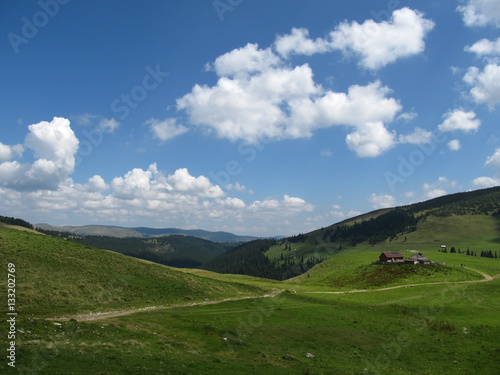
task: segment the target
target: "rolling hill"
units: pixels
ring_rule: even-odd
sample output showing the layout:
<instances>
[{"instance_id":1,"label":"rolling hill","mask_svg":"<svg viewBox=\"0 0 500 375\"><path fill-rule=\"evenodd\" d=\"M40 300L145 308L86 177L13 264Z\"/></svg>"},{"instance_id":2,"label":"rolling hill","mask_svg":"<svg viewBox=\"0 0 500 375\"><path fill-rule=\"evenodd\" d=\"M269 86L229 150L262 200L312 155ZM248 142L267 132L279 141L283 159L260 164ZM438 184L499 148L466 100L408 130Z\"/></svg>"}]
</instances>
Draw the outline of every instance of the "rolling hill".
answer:
<instances>
[{"instance_id":1,"label":"rolling hill","mask_svg":"<svg viewBox=\"0 0 500 375\"><path fill-rule=\"evenodd\" d=\"M16 274L16 305L20 314L27 316L35 315L51 316L55 313L73 313L85 311L103 311L121 307L139 308L144 306L201 301L207 299L254 295L259 289L238 284L221 282L186 274L161 265L94 248L63 239L7 228L0 228L0 259L6 262L15 264ZM7 280L4 266L1 273Z\"/></svg>"},{"instance_id":2,"label":"rolling hill","mask_svg":"<svg viewBox=\"0 0 500 375\"><path fill-rule=\"evenodd\" d=\"M180 235L170 235L161 237L145 238L128 237L122 238L103 236L70 236L69 239L76 242L102 249L111 250L126 255L155 262L173 267L188 268L194 268L208 262L217 256L226 252L234 248L238 244L230 243L222 243L214 242L195 237Z\"/></svg>"},{"instance_id":3,"label":"rolling hill","mask_svg":"<svg viewBox=\"0 0 500 375\"><path fill-rule=\"evenodd\" d=\"M353 253L359 250L372 251L371 260L376 260L381 251L388 250L439 251L443 245L465 253L467 249L476 253L498 248L500 244L500 187L449 195L410 205L378 210L355 217L308 233L282 239L266 248L260 245L262 240L248 243L216 258L202 268L217 272L240 273L256 276L265 275L270 278L286 279L303 274L316 264L340 254ZM246 257L260 257L260 270L253 271L251 267L245 268L241 266L241 258L234 255L239 253Z\"/></svg>"},{"instance_id":4,"label":"rolling hill","mask_svg":"<svg viewBox=\"0 0 500 375\"><path fill-rule=\"evenodd\" d=\"M97 236L103 236L123 238L129 237L144 238L158 237L170 235L182 235L200 238L213 242L230 243L236 243L245 242L257 239L259 237L237 235L227 232L217 231L219 232L212 232L198 229L188 230L173 228L156 228L140 227L128 228L116 226L96 225L72 226L55 226L47 224L36 224L35 227L48 231L67 232L81 236L86 236L90 235Z\"/></svg>"},{"instance_id":5,"label":"rolling hill","mask_svg":"<svg viewBox=\"0 0 500 375\"><path fill-rule=\"evenodd\" d=\"M403 375L420 374L494 374L498 373L500 290L500 260L467 255L464 249L498 249L498 225L493 190L474 203L474 194L458 197L453 202L433 201L411 212L411 206L378 211L309 233L280 240L263 240L248 242L222 256L228 268L236 261L241 269L265 271L268 263L277 271L283 265L298 266L310 258L324 256L324 260L297 277L279 281L240 275L220 274L198 269L178 270L66 240L30 232L29 228L6 224L0 228L0 259L15 264L16 286L16 369L9 366L6 360L0 362L0 373L75 374L101 374L116 375L144 373L185 374L385 374ZM431 259L448 264L417 267L371 265L382 249L425 252ZM388 222L386 238L374 238L372 229L380 226ZM2 267L0 277L7 281L6 268ZM440 251L445 242L448 252Z\"/></svg>"}]
</instances>

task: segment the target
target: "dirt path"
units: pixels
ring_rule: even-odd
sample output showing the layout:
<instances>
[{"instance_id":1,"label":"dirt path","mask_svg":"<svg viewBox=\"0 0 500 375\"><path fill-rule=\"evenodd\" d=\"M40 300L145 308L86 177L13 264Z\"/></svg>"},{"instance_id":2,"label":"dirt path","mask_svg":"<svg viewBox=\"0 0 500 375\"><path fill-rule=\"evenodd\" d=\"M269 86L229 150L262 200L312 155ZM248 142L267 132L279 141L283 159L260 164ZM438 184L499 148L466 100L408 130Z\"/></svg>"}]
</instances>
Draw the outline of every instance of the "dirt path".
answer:
<instances>
[{"instance_id":1,"label":"dirt path","mask_svg":"<svg viewBox=\"0 0 500 375\"><path fill-rule=\"evenodd\" d=\"M78 321L92 321L134 314L141 312L169 309L183 307L188 307L205 305L218 304L231 301L238 301L247 299L266 298L274 298L285 290L273 290L261 296L252 296L232 298L227 298L220 300L207 300L198 302L160 306L151 306L140 308L116 311L72 315L68 315L47 319L52 321L61 320L67 320L74 319Z\"/></svg>"},{"instance_id":2,"label":"dirt path","mask_svg":"<svg viewBox=\"0 0 500 375\"><path fill-rule=\"evenodd\" d=\"M275 289L261 296L252 296L233 298L228 298L220 300L209 300L190 303L161 306L152 306L140 308L116 311L91 313L75 315L68 315L55 318L49 318L49 320L67 320L74 319L80 321L93 321L116 317L129 315L141 312L149 311L162 310L183 307L187 307L217 304L232 301L238 301L247 299L264 298L273 298L285 291L284 289ZM385 291L394 289L405 288L424 285L457 284L471 283L488 282L500 277L500 275L491 276L484 272L468 267L463 267L478 273L484 277L480 280L440 282L413 284L401 285L376 289L364 289L345 291L303 292L310 294L347 294Z\"/></svg>"},{"instance_id":3,"label":"dirt path","mask_svg":"<svg viewBox=\"0 0 500 375\"><path fill-rule=\"evenodd\" d=\"M484 272L468 267L463 267L480 274L485 278L478 280L456 281L448 281L427 283L413 284L401 285L383 288L375 289L365 289L346 291L321 292L308 292L306 293L325 294L349 294L353 293L374 292L390 290L394 289L405 288L424 285L430 285L453 284L476 283L483 282L487 282L491 281L496 278L500 277L500 275L491 276Z\"/></svg>"}]
</instances>

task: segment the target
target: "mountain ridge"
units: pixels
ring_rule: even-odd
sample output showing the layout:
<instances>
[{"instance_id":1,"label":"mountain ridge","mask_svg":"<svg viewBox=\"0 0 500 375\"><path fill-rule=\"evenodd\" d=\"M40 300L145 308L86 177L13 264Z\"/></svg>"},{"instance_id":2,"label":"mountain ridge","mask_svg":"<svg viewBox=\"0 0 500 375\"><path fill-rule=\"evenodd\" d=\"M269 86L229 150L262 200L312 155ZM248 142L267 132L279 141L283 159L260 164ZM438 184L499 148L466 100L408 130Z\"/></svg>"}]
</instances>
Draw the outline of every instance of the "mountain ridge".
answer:
<instances>
[{"instance_id":1,"label":"mountain ridge","mask_svg":"<svg viewBox=\"0 0 500 375\"><path fill-rule=\"evenodd\" d=\"M305 274L316 265L343 252L361 248L366 249L388 249L395 250L406 249L411 244L412 248L424 251L431 249L436 250L443 244L464 249L473 248L479 253L498 247L500 240L500 187L484 189L452 194L413 204L376 210L306 233L281 239L267 249L261 240L245 244L215 258L201 268L216 272L239 273L254 276L273 278L283 280ZM247 267L248 272L242 271L241 259L258 260L259 267Z\"/></svg>"},{"instance_id":2,"label":"mountain ridge","mask_svg":"<svg viewBox=\"0 0 500 375\"><path fill-rule=\"evenodd\" d=\"M161 228L139 227L126 227L106 225L93 225L71 226L57 226L45 224L34 224L35 227L45 230L61 232L67 232L82 236L90 235L99 236L99 235L113 237L124 238L128 237L147 238L151 238L172 235L182 235L200 238L214 242L233 243L246 242L261 238L261 237L241 235L237 235L229 232L219 231L214 232L200 229Z\"/></svg>"}]
</instances>

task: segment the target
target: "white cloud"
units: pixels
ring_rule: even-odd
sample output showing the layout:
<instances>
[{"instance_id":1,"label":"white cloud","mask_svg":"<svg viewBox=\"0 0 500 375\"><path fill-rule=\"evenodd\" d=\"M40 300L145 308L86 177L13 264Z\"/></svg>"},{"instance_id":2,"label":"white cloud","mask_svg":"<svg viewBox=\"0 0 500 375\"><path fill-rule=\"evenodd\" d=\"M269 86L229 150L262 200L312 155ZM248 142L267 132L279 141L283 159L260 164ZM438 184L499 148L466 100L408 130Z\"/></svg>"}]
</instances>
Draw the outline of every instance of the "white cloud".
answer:
<instances>
[{"instance_id":1,"label":"white cloud","mask_svg":"<svg viewBox=\"0 0 500 375\"><path fill-rule=\"evenodd\" d=\"M260 50L257 44L248 43L245 47L233 50L218 57L213 64L213 66L218 76L233 76L241 74L246 74L264 71L280 64L280 59L270 49Z\"/></svg>"},{"instance_id":2,"label":"white cloud","mask_svg":"<svg viewBox=\"0 0 500 375\"><path fill-rule=\"evenodd\" d=\"M486 65L482 72L476 67L470 67L463 78L465 82L472 86L470 93L472 100L477 103L486 104L491 108L500 103L500 66L496 64L493 63Z\"/></svg>"},{"instance_id":3,"label":"white cloud","mask_svg":"<svg viewBox=\"0 0 500 375\"><path fill-rule=\"evenodd\" d=\"M45 121L28 126L29 132L25 139L24 146L10 146L10 152L6 152L7 148L4 147L4 156L11 158L15 155L20 156L22 148L32 150L35 160L32 164L22 164L17 161L0 163L0 185L17 190L29 190L46 189L53 190L73 172L75 164L75 155L78 149L79 142L70 126L70 122L66 119L55 117L50 123Z\"/></svg>"},{"instance_id":4,"label":"white cloud","mask_svg":"<svg viewBox=\"0 0 500 375\"><path fill-rule=\"evenodd\" d=\"M475 118L476 114L472 111L466 112L462 110L458 109L449 112L444 115L444 120L438 127L442 132L446 132L460 130L466 132L477 131L481 124L480 120Z\"/></svg>"},{"instance_id":5,"label":"white cloud","mask_svg":"<svg viewBox=\"0 0 500 375\"><path fill-rule=\"evenodd\" d=\"M441 175L435 182L431 183L423 183L424 197L426 199L431 199L448 194L449 189L456 189L458 185L456 181L452 180L451 181L447 178Z\"/></svg>"},{"instance_id":6,"label":"white cloud","mask_svg":"<svg viewBox=\"0 0 500 375\"><path fill-rule=\"evenodd\" d=\"M457 10L462 13L463 20L466 25L470 27L475 26L486 26L488 23L498 27L500 26L500 3L496 0L468 0L465 5L461 5L457 7Z\"/></svg>"},{"instance_id":7,"label":"white cloud","mask_svg":"<svg viewBox=\"0 0 500 375\"><path fill-rule=\"evenodd\" d=\"M204 176L195 177L190 175L187 168L181 168L176 170L174 174L166 177L166 182L171 185L174 190L181 192L189 192L204 197L214 198L221 197L225 195L221 188L217 185L212 185L209 179Z\"/></svg>"},{"instance_id":8,"label":"white cloud","mask_svg":"<svg viewBox=\"0 0 500 375\"><path fill-rule=\"evenodd\" d=\"M323 149L320 151L320 155L324 157L329 157L333 155L333 152L329 149Z\"/></svg>"},{"instance_id":9,"label":"white cloud","mask_svg":"<svg viewBox=\"0 0 500 375\"><path fill-rule=\"evenodd\" d=\"M488 157L487 158L485 165L494 167L495 168L499 168L500 170L500 148L497 148L494 153L494 154Z\"/></svg>"},{"instance_id":10,"label":"white cloud","mask_svg":"<svg viewBox=\"0 0 500 375\"><path fill-rule=\"evenodd\" d=\"M478 189L480 189L492 187L500 185L499 181L493 178L489 177L478 177L472 181L473 186Z\"/></svg>"},{"instance_id":11,"label":"white cloud","mask_svg":"<svg viewBox=\"0 0 500 375\"><path fill-rule=\"evenodd\" d=\"M103 132L108 133L112 133L116 131L120 125L120 124L117 120L113 118L109 119L105 118L101 118L99 122L99 127Z\"/></svg>"},{"instance_id":12,"label":"white cloud","mask_svg":"<svg viewBox=\"0 0 500 375\"><path fill-rule=\"evenodd\" d=\"M447 191L443 189L431 189L427 191L426 192L426 197L427 199L431 199L446 195L447 193Z\"/></svg>"},{"instance_id":13,"label":"white cloud","mask_svg":"<svg viewBox=\"0 0 500 375\"><path fill-rule=\"evenodd\" d=\"M153 118L145 122L150 126L150 131L153 133L154 137L162 141L163 142L174 138L187 132L188 128L177 124L176 118L168 118L162 121Z\"/></svg>"},{"instance_id":14,"label":"white cloud","mask_svg":"<svg viewBox=\"0 0 500 375\"><path fill-rule=\"evenodd\" d=\"M346 141L349 148L354 151L360 157L375 157L380 155L391 148L395 143L395 134L388 131L381 122L368 122L361 126L358 126L355 131L346 136Z\"/></svg>"},{"instance_id":15,"label":"white cloud","mask_svg":"<svg viewBox=\"0 0 500 375\"><path fill-rule=\"evenodd\" d=\"M344 22L340 24L324 38L310 39L308 30L303 28L293 28L290 34L278 36L273 47L282 57L287 58L293 54L309 55L339 50L348 55L353 54L360 57L360 65L365 68L375 70L383 67L401 58L407 57L421 53L425 48L424 40L427 33L433 29L434 24L431 20L425 19L422 13L408 8L402 8L393 12L390 20L378 23L373 20L367 20L361 24L354 22Z\"/></svg>"},{"instance_id":16,"label":"white cloud","mask_svg":"<svg viewBox=\"0 0 500 375\"><path fill-rule=\"evenodd\" d=\"M265 213L267 214L282 215L286 216L291 214L305 211L308 212L312 211L315 207L313 205L308 203L304 200L300 198L296 197L291 197L287 195L283 195L283 200L272 199L268 199L263 201L254 201L248 208L250 212Z\"/></svg>"},{"instance_id":17,"label":"white cloud","mask_svg":"<svg viewBox=\"0 0 500 375\"><path fill-rule=\"evenodd\" d=\"M96 128L105 133L112 133L116 131L121 124L114 118L106 118L100 115L92 114L88 113L84 113L84 114L72 116L72 120L73 118L77 124L85 126L94 125L96 126Z\"/></svg>"},{"instance_id":18,"label":"white cloud","mask_svg":"<svg viewBox=\"0 0 500 375\"><path fill-rule=\"evenodd\" d=\"M480 57L487 56L496 56L500 55L500 37L495 41L491 41L487 39L482 39L470 46L465 46L465 51L473 53Z\"/></svg>"},{"instance_id":19,"label":"white cloud","mask_svg":"<svg viewBox=\"0 0 500 375\"><path fill-rule=\"evenodd\" d=\"M447 143L448 147L451 151L457 151L461 149L461 145L459 140L457 139L453 139Z\"/></svg>"},{"instance_id":20,"label":"white cloud","mask_svg":"<svg viewBox=\"0 0 500 375\"><path fill-rule=\"evenodd\" d=\"M385 129L384 122L390 122L402 108L396 99L386 97L391 90L377 81L364 86L354 85L349 88L347 93L339 93L325 90L314 82L312 70L307 64L293 68L283 65L277 65L275 57L267 50L258 50L256 45L248 45L244 48L230 52L217 59L214 64L216 72L221 76L214 87L195 85L191 92L177 100L178 109L186 111L191 124L207 128L220 138L226 138L234 141L239 139L254 143L267 139L277 140L310 137L316 129L340 125L355 126L350 144L353 149L358 149L357 145L363 142L367 133L377 136L371 144L372 151L358 153L375 156L388 149L392 144L392 134Z\"/></svg>"},{"instance_id":21,"label":"white cloud","mask_svg":"<svg viewBox=\"0 0 500 375\"><path fill-rule=\"evenodd\" d=\"M311 55L317 53L327 52L331 49L331 45L327 40L320 38L313 40L309 38L309 31L304 28L292 28L291 33L287 35L281 35L277 37L274 46L278 53L285 58L292 54Z\"/></svg>"},{"instance_id":22,"label":"white cloud","mask_svg":"<svg viewBox=\"0 0 500 375\"><path fill-rule=\"evenodd\" d=\"M392 195L386 194L377 194L373 193L368 199L374 209L386 208L391 207L395 207L397 204L396 199Z\"/></svg>"},{"instance_id":23,"label":"white cloud","mask_svg":"<svg viewBox=\"0 0 500 375\"><path fill-rule=\"evenodd\" d=\"M104 191L108 189L108 185L107 185L102 177L98 175L94 175L94 176L88 179L88 185L91 190L92 191L96 191L100 192Z\"/></svg>"},{"instance_id":24,"label":"white cloud","mask_svg":"<svg viewBox=\"0 0 500 375\"><path fill-rule=\"evenodd\" d=\"M238 182L234 183L234 184L232 183L227 185L224 187L228 190L232 190L240 192L245 192L250 194L254 194L254 192L252 189L248 189L246 186L242 185Z\"/></svg>"},{"instance_id":25,"label":"white cloud","mask_svg":"<svg viewBox=\"0 0 500 375\"><path fill-rule=\"evenodd\" d=\"M24 147L21 145L16 145L12 146L6 145L1 142L0 143L0 162L5 161L7 161L17 156L17 157L21 157L24 151Z\"/></svg>"},{"instance_id":26,"label":"white cloud","mask_svg":"<svg viewBox=\"0 0 500 375\"><path fill-rule=\"evenodd\" d=\"M405 135L400 135L399 138L399 142L401 143L420 144L425 143L429 143L432 139L432 132L416 127L413 133Z\"/></svg>"},{"instance_id":27,"label":"white cloud","mask_svg":"<svg viewBox=\"0 0 500 375\"><path fill-rule=\"evenodd\" d=\"M425 19L422 13L408 8L404 8L394 11L390 20L377 23L372 20L367 20L361 24L355 22L349 23L345 22L339 25L335 30L330 33L332 48L340 50L347 54L353 53L361 57L360 65L368 69L375 70L395 61L400 58L407 57L421 53L425 48L424 37L433 29L434 24L431 20Z\"/></svg>"},{"instance_id":28,"label":"white cloud","mask_svg":"<svg viewBox=\"0 0 500 375\"><path fill-rule=\"evenodd\" d=\"M410 121L414 119L419 115L415 112L404 112L406 113L402 113L397 117L397 121L398 120Z\"/></svg>"}]
</instances>

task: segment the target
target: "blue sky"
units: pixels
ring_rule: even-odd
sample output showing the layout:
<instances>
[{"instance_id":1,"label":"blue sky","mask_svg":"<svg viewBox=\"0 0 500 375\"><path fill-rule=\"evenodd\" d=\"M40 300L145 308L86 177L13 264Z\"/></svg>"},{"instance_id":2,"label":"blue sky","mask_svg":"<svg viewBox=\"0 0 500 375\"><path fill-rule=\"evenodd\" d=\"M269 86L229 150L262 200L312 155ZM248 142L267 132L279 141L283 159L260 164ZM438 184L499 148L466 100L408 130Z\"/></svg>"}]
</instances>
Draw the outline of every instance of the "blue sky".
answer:
<instances>
[{"instance_id":1,"label":"blue sky","mask_svg":"<svg viewBox=\"0 0 500 375\"><path fill-rule=\"evenodd\" d=\"M500 183L500 142L498 128L500 96L500 3L496 0L430 1L259 1L241 0L175 1L105 1L47 0L18 2L8 0L0 3L0 125L0 214L58 225L104 224L108 225L195 228L256 235L290 235L319 228L374 209L416 202L446 194L494 186Z\"/></svg>"}]
</instances>

